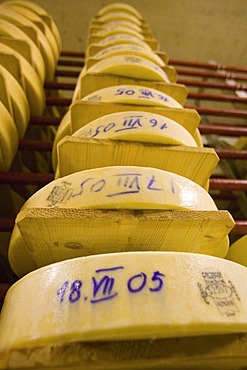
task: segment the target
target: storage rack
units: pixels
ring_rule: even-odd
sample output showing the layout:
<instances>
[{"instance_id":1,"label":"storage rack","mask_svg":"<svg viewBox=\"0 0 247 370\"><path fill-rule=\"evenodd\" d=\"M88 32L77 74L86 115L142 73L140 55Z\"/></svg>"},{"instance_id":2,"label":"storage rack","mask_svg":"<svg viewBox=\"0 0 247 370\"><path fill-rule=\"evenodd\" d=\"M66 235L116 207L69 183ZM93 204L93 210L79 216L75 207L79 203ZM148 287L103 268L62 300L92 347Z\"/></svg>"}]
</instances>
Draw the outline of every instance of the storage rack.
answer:
<instances>
[{"instance_id":1,"label":"storage rack","mask_svg":"<svg viewBox=\"0 0 247 370\"><path fill-rule=\"evenodd\" d=\"M178 83L186 85L189 91L186 107L196 109L201 117L199 129L207 146L214 147L220 159L220 163L224 163L223 170L217 171L210 179L209 190L220 209L228 209L234 218L236 223L230 235L231 239L234 240L247 233L247 161L247 112L246 108L247 98L247 67L220 65L216 62L202 63L171 59L169 63L175 67L179 76ZM41 129L47 127L57 127L64 113L71 103L71 96L74 89L76 80L83 65L84 53L69 51L62 51L56 72L56 82L45 82L46 98L46 113L42 116L31 116L29 127L37 126ZM47 172L26 173L11 169L8 173L0 172L0 184L5 184L17 188L24 185L34 185L38 189L54 179L54 174L51 170ZM46 153L46 158L50 161L52 146L52 141L42 140L31 140L26 136L19 144L19 152L33 152ZM6 293L9 288L17 279L11 271L6 261L0 261L0 304L2 304ZM8 217L0 217L0 232L11 232L13 227L16 213ZM240 137L245 138L245 146L239 149L230 144ZM241 171L237 171L240 162ZM53 114L54 107L57 113Z\"/></svg>"}]
</instances>

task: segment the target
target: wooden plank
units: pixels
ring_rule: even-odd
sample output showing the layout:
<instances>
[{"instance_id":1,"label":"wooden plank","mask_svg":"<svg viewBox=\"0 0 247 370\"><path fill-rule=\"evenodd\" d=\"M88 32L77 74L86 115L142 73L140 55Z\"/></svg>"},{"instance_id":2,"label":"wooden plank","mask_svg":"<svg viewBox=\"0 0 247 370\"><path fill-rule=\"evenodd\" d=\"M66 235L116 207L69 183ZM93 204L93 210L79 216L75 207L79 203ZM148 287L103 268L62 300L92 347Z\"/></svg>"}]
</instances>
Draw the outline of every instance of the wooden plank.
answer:
<instances>
[{"instance_id":1,"label":"wooden plank","mask_svg":"<svg viewBox=\"0 0 247 370\"><path fill-rule=\"evenodd\" d=\"M85 369L92 370L127 370L131 369L148 370L160 369L165 370L177 370L181 369L186 370L198 369L205 370L246 370L247 366L247 334L230 334L228 335L208 336L165 339L154 339L130 341L88 342L77 341L69 343L49 344L43 346L15 349L0 353L1 356L0 369L6 368L19 370L23 369L48 370L52 370L56 369L63 370L81 370Z\"/></svg>"},{"instance_id":2,"label":"wooden plank","mask_svg":"<svg viewBox=\"0 0 247 370\"><path fill-rule=\"evenodd\" d=\"M175 146L155 145L155 144L120 141L79 138L71 136L67 136L58 143L58 171L60 177L79 171L93 168L109 166L126 165L153 167L172 172L188 178L206 188L208 180L218 162L218 157L214 150L210 148L206 148Z\"/></svg>"},{"instance_id":3,"label":"wooden plank","mask_svg":"<svg viewBox=\"0 0 247 370\"><path fill-rule=\"evenodd\" d=\"M184 105L188 92L187 88L183 85L174 83L168 83L170 84L164 82L150 81L125 77L117 76L106 74L87 73L80 78L80 97L82 98L87 95L97 90L107 87L111 86L126 85L140 85L151 88L156 89L165 93L169 95L179 102L182 105Z\"/></svg>"},{"instance_id":4,"label":"wooden plank","mask_svg":"<svg viewBox=\"0 0 247 370\"><path fill-rule=\"evenodd\" d=\"M176 210L170 211L164 210L160 211L150 210L111 210L89 209L61 208L54 209L50 208L26 208L17 215L16 222L25 243L28 252L38 267L63 260L76 257L95 254L131 251L163 251L182 251L218 255L222 253L221 243L234 226L234 222L228 211L184 211ZM12 254L14 249L12 244Z\"/></svg>"}]
</instances>

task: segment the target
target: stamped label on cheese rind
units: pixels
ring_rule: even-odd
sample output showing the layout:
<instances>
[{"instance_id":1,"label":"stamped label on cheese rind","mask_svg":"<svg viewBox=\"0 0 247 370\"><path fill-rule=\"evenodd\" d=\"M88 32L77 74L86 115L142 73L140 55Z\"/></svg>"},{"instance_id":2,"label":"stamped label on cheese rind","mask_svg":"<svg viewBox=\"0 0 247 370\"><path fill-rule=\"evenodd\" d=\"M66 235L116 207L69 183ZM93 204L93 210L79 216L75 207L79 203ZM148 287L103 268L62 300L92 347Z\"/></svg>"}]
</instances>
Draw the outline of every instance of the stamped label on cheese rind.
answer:
<instances>
[{"instance_id":1,"label":"stamped label on cheese rind","mask_svg":"<svg viewBox=\"0 0 247 370\"><path fill-rule=\"evenodd\" d=\"M215 210L217 209L213 200L207 192L197 184L188 179L173 173L153 168L130 166L111 166L78 172L56 180L50 183L36 193L25 203L25 207L43 207L54 208L58 207L67 208L105 208L109 209L113 208L134 209L170 209Z\"/></svg>"},{"instance_id":2,"label":"stamped label on cheese rind","mask_svg":"<svg viewBox=\"0 0 247 370\"><path fill-rule=\"evenodd\" d=\"M125 104L138 105L165 106L165 107L176 108L182 109L183 107L173 98L167 94L155 89L143 86L131 85L119 85L105 88L98 90L84 97L81 101L98 102L108 102Z\"/></svg>"},{"instance_id":3,"label":"stamped label on cheese rind","mask_svg":"<svg viewBox=\"0 0 247 370\"><path fill-rule=\"evenodd\" d=\"M73 134L76 137L91 138L135 141L175 145L181 145L197 147L197 145L191 134L182 126L173 120L160 115L147 112L133 111L124 112L116 113L101 117L87 124Z\"/></svg>"}]
</instances>

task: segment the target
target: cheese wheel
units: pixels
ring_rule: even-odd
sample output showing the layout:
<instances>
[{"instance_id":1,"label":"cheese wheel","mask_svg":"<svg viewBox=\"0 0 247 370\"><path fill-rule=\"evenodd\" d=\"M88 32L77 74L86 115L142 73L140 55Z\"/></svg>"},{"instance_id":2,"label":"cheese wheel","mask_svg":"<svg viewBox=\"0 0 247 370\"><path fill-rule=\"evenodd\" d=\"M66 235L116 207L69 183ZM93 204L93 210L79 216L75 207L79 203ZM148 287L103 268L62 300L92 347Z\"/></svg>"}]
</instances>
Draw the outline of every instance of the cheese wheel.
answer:
<instances>
[{"instance_id":1,"label":"cheese wheel","mask_svg":"<svg viewBox=\"0 0 247 370\"><path fill-rule=\"evenodd\" d=\"M32 9L25 7L24 8L21 4L15 3L9 3L7 2L2 4L10 9L11 9L17 13L22 15L31 21L35 24L41 25L40 27L47 39L51 46L54 57L57 62L59 55L60 52L57 44L56 39L51 30L47 25L45 21L36 13Z\"/></svg>"},{"instance_id":2,"label":"cheese wheel","mask_svg":"<svg viewBox=\"0 0 247 370\"><path fill-rule=\"evenodd\" d=\"M8 171L17 152L18 148L18 133L14 122L12 117L7 109L0 100L0 115L1 119L0 132L0 171Z\"/></svg>"},{"instance_id":3,"label":"cheese wheel","mask_svg":"<svg viewBox=\"0 0 247 370\"><path fill-rule=\"evenodd\" d=\"M119 140L136 141L171 145L180 145L197 147L197 145L191 134L182 126L173 120L160 115L147 112L133 111L123 112L115 113L100 117L84 126L75 132L72 136L88 138L108 139Z\"/></svg>"},{"instance_id":4,"label":"cheese wheel","mask_svg":"<svg viewBox=\"0 0 247 370\"><path fill-rule=\"evenodd\" d=\"M34 68L41 81L42 85L44 83L45 77L45 66L43 58L39 49L33 41L19 28L15 25L13 24L11 20L6 20L1 18L1 7L0 10L0 33L5 36L25 41L29 46L30 48L33 65Z\"/></svg>"},{"instance_id":5,"label":"cheese wheel","mask_svg":"<svg viewBox=\"0 0 247 370\"><path fill-rule=\"evenodd\" d=\"M169 83L169 79L163 69L156 64L145 58L140 56L127 55L127 53L124 55L117 55L100 60L88 69L88 73L112 74L114 75L134 78L139 79L157 81Z\"/></svg>"},{"instance_id":6,"label":"cheese wheel","mask_svg":"<svg viewBox=\"0 0 247 370\"><path fill-rule=\"evenodd\" d=\"M45 10L41 6L37 4L32 1L24 0L7 0L2 3L2 5L15 4L31 10L41 17L46 23L50 29L56 40L59 51L61 52L62 48L62 43L60 33L55 22L54 21L53 17Z\"/></svg>"},{"instance_id":7,"label":"cheese wheel","mask_svg":"<svg viewBox=\"0 0 247 370\"><path fill-rule=\"evenodd\" d=\"M247 234L246 234L233 243L231 245L227 254L226 259L236 262L243 265L247 267Z\"/></svg>"},{"instance_id":8,"label":"cheese wheel","mask_svg":"<svg viewBox=\"0 0 247 370\"><path fill-rule=\"evenodd\" d=\"M139 32L132 29L128 27L120 26L112 26L109 28L110 27L106 27L103 29L98 31L91 34L91 37L96 37L103 38L107 37L111 35L120 34L129 34L134 36L142 40L144 40L144 36Z\"/></svg>"},{"instance_id":9,"label":"cheese wheel","mask_svg":"<svg viewBox=\"0 0 247 370\"><path fill-rule=\"evenodd\" d=\"M18 52L8 46L3 44L0 39L0 54L7 55L12 55L16 57L20 64L21 70L22 75L25 83L27 99L28 99L30 110L31 115L42 115L45 107L45 95L43 86L41 81L39 77L33 67L28 63L26 59L21 56Z\"/></svg>"},{"instance_id":10,"label":"cheese wheel","mask_svg":"<svg viewBox=\"0 0 247 370\"><path fill-rule=\"evenodd\" d=\"M17 13L10 8L6 7L0 7L0 17L11 21L18 26L22 26L32 28L36 35L39 46L45 65L45 81L49 81L53 80L56 63L52 50L52 48L43 32L41 30L37 25L22 15ZM35 60L35 54L34 57Z\"/></svg>"},{"instance_id":11,"label":"cheese wheel","mask_svg":"<svg viewBox=\"0 0 247 370\"><path fill-rule=\"evenodd\" d=\"M122 11L113 11L106 14L100 15L96 20L102 23L106 23L112 20L118 20L118 19L122 20L126 20L131 21L131 22L140 26L142 25L142 21L136 15L127 13L128 12Z\"/></svg>"},{"instance_id":12,"label":"cheese wheel","mask_svg":"<svg viewBox=\"0 0 247 370\"><path fill-rule=\"evenodd\" d=\"M5 349L29 347L65 342L78 341L148 339L219 334L242 333L247 332L247 269L240 265L220 258L190 253L164 252L127 252L76 258L47 266L29 274L16 283L9 289L3 306L0 323L0 348Z\"/></svg>"},{"instance_id":13,"label":"cheese wheel","mask_svg":"<svg viewBox=\"0 0 247 370\"><path fill-rule=\"evenodd\" d=\"M128 34L120 34L116 35L113 35L105 38L99 42L94 45L98 45L100 47L104 47L104 48L112 45L124 43L136 44L145 48L148 50L152 50L150 46L147 43L140 39Z\"/></svg>"},{"instance_id":14,"label":"cheese wheel","mask_svg":"<svg viewBox=\"0 0 247 370\"><path fill-rule=\"evenodd\" d=\"M113 208L136 209L176 209L199 210L218 210L211 196L200 186L194 182L182 176L166 171L153 168L133 166L111 166L82 171L74 173L51 182L35 193L24 203L24 208L44 207L53 208Z\"/></svg>"},{"instance_id":15,"label":"cheese wheel","mask_svg":"<svg viewBox=\"0 0 247 370\"><path fill-rule=\"evenodd\" d=\"M14 121L18 132L19 139L23 139L25 133L29 123L30 115L30 110L27 98L22 88L15 78L11 75L7 69L0 65L0 74L4 77L10 98L11 103L12 105Z\"/></svg>"},{"instance_id":16,"label":"cheese wheel","mask_svg":"<svg viewBox=\"0 0 247 370\"><path fill-rule=\"evenodd\" d=\"M82 98L82 101L101 102L107 102L124 104L139 105L144 105L166 107L183 109L182 105L178 103L175 99L168 95L158 90L152 88L139 85L118 85L104 88L93 92L86 96Z\"/></svg>"},{"instance_id":17,"label":"cheese wheel","mask_svg":"<svg viewBox=\"0 0 247 370\"><path fill-rule=\"evenodd\" d=\"M93 58L98 59L103 59L116 55L126 54L144 57L145 58L151 61L161 67L165 65L162 59L156 54L153 51L145 49L144 47L132 44L119 44L117 45L111 46L102 50L95 54L94 54Z\"/></svg>"},{"instance_id":18,"label":"cheese wheel","mask_svg":"<svg viewBox=\"0 0 247 370\"><path fill-rule=\"evenodd\" d=\"M143 31L142 27L135 24L130 21L126 20L114 20L107 22L108 23L103 25L97 24L98 25L91 24L91 26L90 31L92 32L94 30L100 30L107 29L112 27L121 26L130 28L138 32L142 33Z\"/></svg>"},{"instance_id":19,"label":"cheese wheel","mask_svg":"<svg viewBox=\"0 0 247 370\"><path fill-rule=\"evenodd\" d=\"M138 10L129 4L118 2L116 2L112 4L109 4L101 8L96 15L98 16L102 16L107 14L110 13L118 11L129 13L134 16L140 19L140 20L142 19L142 15L140 14Z\"/></svg>"},{"instance_id":20,"label":"cheese wheel","mask_svg":"<svg viewBox=\"0 0 247 370\"><path fill-rule=\"evenodd\" d=\"M66 114L63 117L60 123L58 128L53 142L52 155L52 163L53 169L55 172L57 165L57 145L60 140L67 135L70 135L71 133L71 117L70 110L68 110Z\"/></svg>"}]
</instances>

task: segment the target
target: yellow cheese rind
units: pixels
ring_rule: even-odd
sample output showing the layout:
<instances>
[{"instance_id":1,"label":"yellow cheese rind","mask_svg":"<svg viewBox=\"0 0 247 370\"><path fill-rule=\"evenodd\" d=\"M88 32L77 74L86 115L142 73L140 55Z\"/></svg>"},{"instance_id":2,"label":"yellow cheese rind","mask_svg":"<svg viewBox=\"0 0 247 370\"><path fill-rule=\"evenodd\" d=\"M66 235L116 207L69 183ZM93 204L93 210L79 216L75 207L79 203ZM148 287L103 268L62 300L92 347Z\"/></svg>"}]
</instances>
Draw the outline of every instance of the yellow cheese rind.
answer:
<instances>
[{"instance_id":1,"label":"yellow cheese rind","mask_svg":"<svg viewBox=\"0 0 247 370\"><path fill-rule=\"evenodd\" d=\"M108 102L124 104L141 105L145 105L165 107L176 108L182 109L182 105L179 104L175 99L168 95L158 90L152 88L139 85L120 85L116 86L112 86L101 89L94 92L86 96L81 99L83 101L96 102Z\"/></svg>"},{"instance_id":2,"label":"yellow cheese rind","mask_svg":"<svg viewBox=\"0 0 247 370\"><path fill-rule=\"evenodd\" d=\"M125 112L115 113L100 117L97 119L89 123L74 133L73 136L78 137L103 139L122 140L146 142L173 145L180 145L197 147L197 145L191 134L182 126L173 120L164 117L160 115L147 112L133 111L127 111Z\"/></svg>"},{"instance_id":3,"label":"yellow cheese rind","mask_svg":"<svg viewBox=\"0 0 247 370\"><path fill-rule=\"evenodd\" d=\"M38 75L32 66L18 53L15 50L0 42L0 53L4 55L14 55L20 64L22 76L24 80L26 88L26 93L29 104L30 110L31 115L42 115L45 107L45 95L43 86L41 81Z\"/></svg>"},{"instance_id":4,"label":"yellow cheese rind","mask_svg":"<svg viewBox=\"0 0 247 370\"><path fill-rule=\"evenodd\" d=\"M138 17L133 14L128 14L127 12L121 11L113 11L115 12L110 12L106 14L104 14L98 17L97 21L104 23L107 23L108 21L120 19L121 20L127 20L133 22L133 23L139 25L140 27L142 23L139 17Z\"/></svg>"},{"instance_id":5,"label":"yellow cheese rind","mask_svg":"<svg viewBox=\"0 0 247 370\"><path fill-rule=\"evenodd\" d=\"M40 79L42 83L44 83L45 77L45 65L40 51L36 44L17 26L14 23L11 19L9 20L3 19L1 16L1 7L0 9L0 31L2 35L9 37L23 40L29 45L32 57L33 66Z\"/></svg>"},{"instance_id":6,"label":"yellow cheese rind","mask_svg":"<svg viewBox=\"0 0 247 370\"><path fill-rule=\"evenodd\" d=\"M150 49L150 51L140 46L132 44L126 44L128 43L124 44L120 44L108 47L108 48L103 49L94 55L93 58L98 59L104 59L114 55L125 54L134 55L138 55L146 58L155 63L161 67L165 65L162 59L156 54L152 51Z\"/></svg>"},{"instance_id":7,"label":"yellow cheese rind","mask_svg":"<svg viewBox=\"0 0 247 370\"><path fill-rule=\"evenodd\" d=\"M1 119L0 132L0 171L8 171L17 152L18 148L18 133L14 122L12 117L9 112L0 100L0 115Z\"/></svg>"},{"instance_id":8,"label":"yellow cheese rind","mask_svg":"<svg viewBox=\"0 0 247 370\"><path fill-rule=\"evenodd\" d=\"M62 45L61 36L52 16L39 5L33 2L34 1L22 0L9 0L2 3L2 5L15 4L22 6L31 10L39 15L42 19L46 19L46 23L51 30L51 31L55 38L59 52L61 52L62 48Z\"/></svg>"},{"instance_id":9,"label":"yellow cheese rind","mask_svg":"<svg viewBox=\"0 0 247 370\"><path fill-rule=\"evenodd\" d=\"M230 247L227 255L226 258L227 259L232 261L243 265L247 267L247 234L246 234L233 243L232 243Z\"/></svg>"},{"instance_id":10,"label":"yellow cheese rind","mask_svg":"<svg viewBox=\"0 0 247 370\"><path fill-rule=\"evenodd\" d=\"M3 307L0 323L0 349L27 347L61 342L106 340L145 339L236 333L243 333L247 331L247 299L246 295L247 269L240 265L217 257L181 252L129 252L92 256L68 260L39 269L23 278L9 289Z\"/></svg>"},{"instance_id":11,"label":"yellow cheese rind","mask_svg":"<svg viewBox=\"0 0 247 370\"><path fill-rule=\"evenodd\" d=\"M157 65L144 57L138 56L129 55L127 53L124 55L117 55L100 60L88 69L88 73L104 73L134 78L138 79L151 80L165 82L170 83L169 79L164 71Z\"/></svg>"},{"instance_id":12,"label":"yellow cheese rind","mask_svg":"<svg viewBox=\"0 0 247 370\"><path fill-rule=\"evenodd\" d=\"M110 13L118 11L129 13L140 19L142 19L142 16L136 8L128 4L119 2L116 2L112 4L109 4L101 8L96 15L97 16L99 17L107 14Z\"/></svg>"},{"instance_id":13,"label":"yellow cheese rind","mask_svg":"<svg viewBox=\"0 0 247 370\"><path fill-rule=\"evenodd\" d=\"M12 105L14 121L15 122L19 138L19 139L23 139L25 133L29 123L30 115L30 110L27 98L24 91L15 78L11 75L7 69L0 65L0 74L4 77L6 85L10 98L11 103Z\"/></svg>"},{"instance_id":14,"label":"yellow cheese rind","mask_svg":"<svg viewBox=\"0 0 247 370\"><path fill-rule=\"evenodd\" d=\"M70 110L68 110L68 111L63 117L60 123L58 128L53 142L52 157L52 163L53 169L55 172L57 165L57 145L60 140L67 135L70 135L71 133L71 119Z\"/></svg>"},{"instance_id":15,"label":"yellow cheese rind","mask_svg":"<svg viewBox=\"0 0 247 370\"><path fill-rule=\"evenodd\" d=\"M127 27L123 26L113 26L109 27L105 27L101 30L92 34L91 33L91 37L96 37L103 38L107 37L111 35L119 34L120 33L124 33L132 35L142 40L144 40L144 36L139 32Z\"/></svg>"},{"instance_id":16,"label":"yellow cheese rind","mask_svg":"<svg viewBox=\"0 0 247 370\"><path fill-rule=\"evenodd\" d=\"M150 46L147 43L140 39L128 34L119 34L117 35L113 35L105 38L99 42L94 45L96 45L100 47L105 48L109 46L118 44L127 43L136 44L141 46L148 50L152 50Z\"/></svg>"},{"instance_id":17,"label":"yellow cheese rind","mask_svg":"<svg viewBox=\"0 0 247 370\"><path fill-rule=\"evenodd\" d=\"M47 208L104 208L109 209L113 208L134 209L176 209L199 210L218 210L212 198L201 186L186 178L168 171L164 171L154 168L131 166L111 166L78 172L72 174L53 181L38 191L29 198L24 205L24 208L31 208L36 207Z\"/></svg>"}]
</instances>

